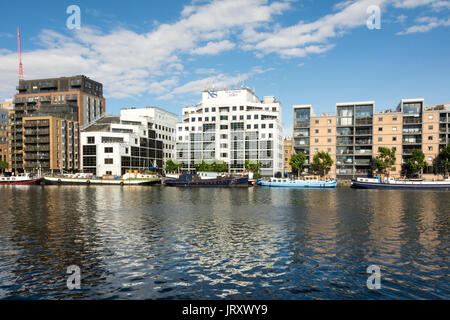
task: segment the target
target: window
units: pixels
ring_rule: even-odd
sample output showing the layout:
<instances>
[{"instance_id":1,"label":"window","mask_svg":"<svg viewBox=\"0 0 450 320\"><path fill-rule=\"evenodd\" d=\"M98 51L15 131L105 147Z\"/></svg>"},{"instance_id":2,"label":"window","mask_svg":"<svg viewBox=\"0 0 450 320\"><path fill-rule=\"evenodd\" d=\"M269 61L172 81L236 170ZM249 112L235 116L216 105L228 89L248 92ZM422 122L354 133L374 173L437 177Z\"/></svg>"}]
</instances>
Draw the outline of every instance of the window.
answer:
<instances>
[{"instance_id":1,"label":"window","mask_svg":"<svg viewBox=\"0 0 450 320\"><path fill-rule=\"evenodd\" d=\"M261 127L263 129L267 128L266 127L266 124L262 124Z\"/></svg>"},{"instance_id":2,"label":"window","mask_svg":"<svg viewBox=\"0 0 450 320\"><path fill-rule=\"evenodd\" d=\"M433 140L433 136L428 136L428 140L431 141Z\"/></svg>"},{"instance_id":3,"label":"window","mask_svg":"<svg viewBox=\"0 0 450 320\"><path fill-rule=\"evenodd\" d=\"M254 129L258 129L258 124L254 124Z\"/></svg>"},{"instance_id":4,"label":"window","mask_svg":"<svg viewBox=\"0 0 450 320\"><path fill-rule=\"evenodd\" d=\"M318 148L315 148L314 151L315 152L317 153L319 151Z\"/></svg>"},{"instance_id":5,"label":"window","mask_svg":"<svg viewBox=\"0 0 450 320\"><path fill-rule=\"evenodd\" d=\"M269 128L273 128L273 124L269 124Z\"/></svg>"},{"instance_id":6,"label":"window","mask_svg":"<svg viewBox=\"0 0 450 320\"><path fill-rule=\"evenodd\" d=\"M247 129L251 129L251 125L249 123L247 126Z\"/></svg>"},{"instance_id":7,"label":"window","mask_svg":"<svg viewBox=\"0 0 450 320\"><path fill-rule=\"evenodd\" d=\"M430 163L433 159L432 157L431 157L429 157L427 158Z\"/></svg>"},{"instance_id":8,"label":"window","mask_svg":"<svg viewBox=\"0 0 450 320\"><path fill-rule=\"evenodd\" d=\"M240 106L240 110L243 111L244 110L244 106Z\"/></svg>"},{"instance_id":9,"label":"window","mask_svg":"<svg viewBox=\"0 0 450 320\"><path fill-rule=\"evenodd\" d=\"M191 122L195 122L195 118L191 118Z\"/></svg>"},{"instance_id":10,"label":"window","mask_svg":"<svg viewBox=\"0 0 450 320\"><path fill-rule=\"evenodd\" d=\"M104 149L104 153L113 153L113 147L105 147Z\"/></svg>"},{"instance_id":11,"label":"window","mask_svg":"<svg viewBox=\"0 0 450 320\"><path fill-rule=\"evenodd\" d=\"M113 164L113 159L111 158L105 158L104 160L104 164Z\"/></svg>"},{"instance_id":12,"label":"window","mask_svg":"<svg viewBox=\"0 0 450 320\"><path fill-rule=\"evenodd\" d=\"M434 119L433 118L433 115L429 115L428 118L430 120Z\"/></svg>"},{"instance_id":13,"label":"window","mask_svg":"<svg viewBox=\"0 0 450 320\"><path fill-rule=\"evenodd\" d=\"M228 116L223 116L225 115L221 116L220 115L220 120L228 120Z\"/></svg>"},{"instance_id":14,"label":"window","mask_svg":"<svg viewBox=\"0 0 450 320\"><path fill-rule=\"evenodd\" d=\"M377 139L379 140L377 141L382 142L382 138L381 137Z\"/></svg>"},{"instance_id":15,"label":"window","mask_svg":"<svg viewBox=\"0 0 450 320\"><path fill-rule=\"evenodd\" d=\"M228 129L228 125L221 125L220 128L222 130L227 130Z\"/></svg>"},{"instance_id":16,"label":"window","mask_svg":"<svg viewBox=\"0 0 450 320\"><path fill-rule=\"evenodd\" d=\"M378 129L379 132L383 131L383 129L384 128L380 127Z\"/></svg>"},{"instance_id":17,"label":"window","mask_svg":"<svg viewBox=\"0 0 450 320\"><path fill-rule=\"evenodd\" d=\"M87 143L90 144L94 144L95 142L95 137L87 137Z\"/></svg>"},{"instance_id":18,"label":"window","mask_svg":"<svg viewBox=\"0 0 450 320\"><path fill-rule=\"evenodd\" d=\"M251 115L247 115L247 120L251 120Z\"/></svg>"},{"instance_id":19,"label":"window","mask_svg":"<svg viewBox=\"0 0 450 320\"><path fill-rule=\"evenodd\" d=\"M205 121L208 122L209 121L209 117L205 117Z\"/></svg>"},{"instance_id":20,"label":"window","mask_svg":"<svg viewBox=\"0 0 450 320\"><path fill-rule=\"evenodd\" d=\"M216 108L214 106L212 109L212 112L216 112Z\"/></svg>"},{"instance_id":21,"label":"window","mask_svg":"<svg viewBox=\"0 0 450 320\"><path fill-rule=\"evenodd\" d=\"M330 139L329 137L327 140L328 143L331 143L332 141L331 137Z\"/></svg>"},{"instance_id":22,"label":"window","mask_svg":"<svg viewBox=\"0 0 450 320\"><path fill-rule=\"evenodd\" d=\"M216 116L212 117L212 121L216 121L216 117L214 117Z\"/></svg>"},{"instance_id":23,"label":"window","mask_svg":"<svg viewBox=\"0 0 450 320\"><path fill-rule=\"evenodd\" d=\"M317 129L315 129L315 133L318 134L319 132L319 130Z\"/></svg>"},{"instance_id":24,"label":"window","mask_svg":"<svg viewBox=\"0 0 450 320\"><path fill-rule=\"evenodd\" d=\"M320 140L316 138L315 141L315 143L318 143L319 141Z\"/></svg>"},{"instance_id":25,"label":"window","mask_svg":"<svg viewBox=\"0 0 450 320\"><path fill-rule=\"evenodd\" d=\"M237 107L235 106L233 106L232 109L232 111L237 111Z\"/></svg>"},{"instance_id":26,"label":"window","mask_svg":"<svg viewBox=\"0 0 450 320\"><path fill-rule=\"evenodd\" d=\"M330 129L328 129L328 133L331 133L333 131Z\"/></svg>"},{"instance_id":27,"label":"window","mask_svg":"<svg viewBox=\"0 0 450 320\"><path fill-rule=\"evenodd\" d=\"M393 121L397 121L397 117L393 117Z\"/></svg>"},{"instance_id":28,"label":"window","mask_svg":"<svg viewBox=\"0 0 450 320\"><path fill-rule=\"evenodd\" d=\"M237 120L237 116L232 116L232 120L235 121Z\"/></svg>"},{"instance_id":29,"label":"window","mask_svg":"<svg viewBox=\"0 0 450 320\"><path fill-rule=\"evenodd\" d=\"M227 157L227 153L221 153L221 157L226 158Z\"/></svg>"},{"instance_id":30,"label":"window","mask_svg":"<svg viewBox=\"0 0 450 320\"><path fill-rule=\"evenodd\" d=\"M393 127L392 129L393 131L397 131L397 127Z\"/></svg>"},{"instance_id":31,"label":"window","mask_svg":"<svg viewBox=\"0 0 450 320\"><path fill-rule=\"evenodd\" d=\"M433 125L429 125L428 128L429 130L433 130Z\"/></svg>"},{"instance_id":32,"label":"window","mask_svg":"<svg viewBox=\"0 0 450 320\"><path fill-rule=\"evenodd\" d=\"M240 117L240 120L244 120L244 116L242 114Z\"/></svg>"},{"instance_id":33,"label":"window","mask_svg":"<svg viewBox=\"0 0 450 320\"><path fill-rule=\"evenodd\" d=\"M331 148L328 148L327 151L328 152L330 153L331 152Z\"/></svg>"},{"instance_id":34,"label":"window","mask_svg":"<svg viewBox=\"0 0 450 320\"><path fill-rule=\"evenodd\" d=\"M397 141L397 137L393 137L392 140L393 141Z\"/></svg>"},{"instance_id":35,"label":"window","mask_svg":"<svg viewBox=\"0 0 450 320\"><path fill-rule=\"evenodd\" d=\"M254 119L258 119L260 117L258 115L254 115Z\"/></svg>"},{"instance_id":36,"label":"window","mask_svg":"<svg viewBox=\"0 0 450 320\"><path fill-rule=\"evenodd\" d=\"M315 120L315 124L319 124L319 120Z\"/></svg>"},{"instance_id":37,"label":"window","mask_svg":"<svg viewBox=\"0 0 450 320\"><path fill-rule=\"evenodd\" d=\"M199 116L198 121L201 122L202 120L201 116L200 118Z\"/></svg>"},{"instance_id":38,"label":"window","mask_svg":"<svg viewBox=\"0 0 450 320\"><path fill-rule=\"evenodd\" d=\"M205 113L209 112L209 108L205 108Z\"/></svg>"},{"instance_id":39,"label":"window","mask_svg":"<svg viewBox=\"0 0 450 320\"><path fill-rule=\"evenodd\" d=\"M429 146L428 149L428 151L433 151L433 147L431 146Z\"/></svg>"},{"instance_id":40,"label":"window","mask_svg":"<svg viewBox=\"0 0 450 320\"><path fill-rule=\"evenodd\" d=\"M328 124L331 124L332 122L331 118L330 120L329 118L327 121Z\"/></svg>"}]
</instances>

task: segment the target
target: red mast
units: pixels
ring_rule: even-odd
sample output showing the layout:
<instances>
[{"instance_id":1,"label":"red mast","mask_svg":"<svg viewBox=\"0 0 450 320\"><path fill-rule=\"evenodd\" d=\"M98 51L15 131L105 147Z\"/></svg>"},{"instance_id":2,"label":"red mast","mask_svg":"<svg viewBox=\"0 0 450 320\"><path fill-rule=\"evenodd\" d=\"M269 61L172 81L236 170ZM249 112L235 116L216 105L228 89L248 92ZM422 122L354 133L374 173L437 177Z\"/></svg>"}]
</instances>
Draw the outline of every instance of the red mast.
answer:
<instances>
[{"instance_id":1,"label":"red mast","mask_svg":"<svg viewBox=\"0 0 450 320\"><path fill-rule=\"evenodd\" d=\"M21 43L20 32L20 28L19 26L17 30L18 44L19 62L19 80L23 80L24 79L23 72L23 67L21 57Z\"/></svg>"}]
</instances>

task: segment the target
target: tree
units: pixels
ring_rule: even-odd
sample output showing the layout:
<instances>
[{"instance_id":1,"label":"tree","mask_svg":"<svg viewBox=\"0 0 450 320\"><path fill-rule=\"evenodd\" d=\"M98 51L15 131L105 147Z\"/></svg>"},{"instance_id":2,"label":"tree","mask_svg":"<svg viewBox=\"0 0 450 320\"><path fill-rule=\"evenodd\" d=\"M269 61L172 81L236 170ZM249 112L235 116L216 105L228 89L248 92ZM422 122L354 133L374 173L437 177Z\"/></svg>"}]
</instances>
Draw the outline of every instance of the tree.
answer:
<instances>
[{"instance_id":1,"label":"tree","mask_svg":"<svg viewBox=\"0 0 450 320\"><path fill-rule=\"evenodd\" d=\"M305 154L301 153L296 153L291 156L290 165L291 166L293 170L297 171L297 174L299 178L302 171L306 161L306 157Z\"/></svg>"},{"instance_id":2,"label":"tree","mask_svg":"<svg viewBox=\"0 0 450 320\"><path fill-rule=\"evenodd\" d=\"M165 170L167 172L175 172L181 169L182 165L175 161L171 160L173 159L168 159L166 163Z\"/></svg>"},{"instance_id":3,"label":"tree","mask_svg":"<svg viewBox=\"0 0 450 320\"><path fill-rule=\"evenodd\" d=\"M9 166L8 162L4 161L0 161L0 168L3 174L4 172L4 170L9 168Z\"/></svg>"},{"instance_id":4,"label":"tree","mask_svg":"<svg viewBox=\"0 0 450 320\"><path fill-rule=\"evenodd\" d=\"M421 149L415 149L417 150L413 150L412 155L408 161L407 163L408 167L412 172L417 173L419 174L419 178L422 174L423 170L427 165L427 163L425 160L425 156Z\"/></svg>"},{"instance_id":5,"label":"tree","mask_svg":"<svg viewBox=\"0 0 450 320\"><path fill-rule=\"evenodd\" d=\"M226 172L228 171L228 167L226 163L224 162L218 162L214 161L211 165L210 167L210 171L215 172Z\"/></svg>"},{"instance_id":6,"label":"tree","mask_svg":"<svg viewBox=\"0 0 450 320\"><path fill-rule=\"evenodd\" d=\"M377 158L375 159L375 163L378 171L384 173L389 177L393 166L395 165L396 161L396 149L394 146L392 149L385 147L379 147L378 150L379 154Z\"/></svg>"},{"instance_id":7,"label":"tree","mask_svg":"<svg viewBox=\"0 0 450 320\"><path fill-rule=\"evenodd\" d=\"M313 162L314 166L318 168L321 176L325 176L326 171L330 169L334 162L331 157L329 153L327 152L322 151L315 154L313 158Z\"/></svg>"},{"instance_id":8,"label":"tree","mask_svg":"<svg viewBox=\"0 0 450 320\"><path fill-rule=\"evenodd\" d=\"M212 171L211 170L211 165L209 165L205 160L201 160L203 161L194 165L197 171L206 172Z\"/></svg>"},{"instance_id":9,"label":"tree","mask_svg":"<svg viewBox=\"0 0 450 320\"><path fill-rule=\"evenodd\" d=\"M442 149L441 150L439 155L440 163L444 166L445 176L446 178L448 175L448 171L450 164L450 145L448 145Z\"/></svg>"},{"instance_id":10,"label":"tree","mask_svg":"<svg viewBox=\"0 0 450 320\"><path fill-rule=\"evenodd\" d=\"M254 173L257 174L260 172L260 166L258 161L254 161L246 160L245 163L245 169Z\"/></svg>"}]
</instances>

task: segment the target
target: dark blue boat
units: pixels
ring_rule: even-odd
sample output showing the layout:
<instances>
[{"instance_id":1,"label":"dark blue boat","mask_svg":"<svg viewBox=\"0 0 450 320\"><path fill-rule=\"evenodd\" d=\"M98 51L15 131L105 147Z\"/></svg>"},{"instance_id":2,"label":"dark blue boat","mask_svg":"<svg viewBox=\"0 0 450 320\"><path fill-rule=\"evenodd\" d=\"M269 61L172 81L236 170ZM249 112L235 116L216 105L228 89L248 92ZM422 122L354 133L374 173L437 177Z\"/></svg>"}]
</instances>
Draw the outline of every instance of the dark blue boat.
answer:
<instances>
[{"instance_id":1,"label":"dark blue boat","mask_svg":"<svg viewBox=\"0 0 450 320\"><path fill-rule=\"evenodd\" d=\"M358 178L353 180L352 181L352 188L363 189L390 189L401 190L405 189L426 190L450 190L450 180L438 181L409 180L398 180L391 178L389 178L383 181L381 178Z\"/></svg>"},{"instance_id":2,"label":"dark blue boat","mask_svg":"<svg viewBox=\"0 0 450 320\"><path fill-rule=\"evenodd\" d=\"M167 179L163 182L168 186L189 187L248 187L248 176L219 177L212 179L201 179L198 175L194 174L183 174L177 179Z\"/></svg>"}]
</instances>

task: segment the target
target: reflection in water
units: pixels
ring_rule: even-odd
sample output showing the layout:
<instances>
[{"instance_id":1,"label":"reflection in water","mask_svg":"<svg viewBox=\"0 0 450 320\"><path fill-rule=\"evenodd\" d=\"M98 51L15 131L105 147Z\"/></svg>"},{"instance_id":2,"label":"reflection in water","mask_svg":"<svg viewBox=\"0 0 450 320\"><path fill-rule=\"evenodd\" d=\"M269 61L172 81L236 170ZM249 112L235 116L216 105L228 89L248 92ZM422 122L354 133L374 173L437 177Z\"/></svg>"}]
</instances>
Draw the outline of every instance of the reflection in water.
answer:
<instances>
[{"instance_id":1,"label":"reflection in water","mask_svg":"<svg viewBox=\"0 0 450 320\"><path fill-rule=\"evenodd\" d=\"M449 298L448 265L449 216L449 198L446 192L373 191L344 189L330 190L273 189L267 188L233 189L184 189L157 187L62 187L6 186L1 188L0 231L0 298L55 298L62 299L85 298L192 299L253 298L260 299ZM382 268L382 290L369 291L365 286L368 275L365 270L372 263ZM66 288L66 268L71 265L79 265L82 273L81 290L71 291Z\"/></svg>"}]
</instances>

